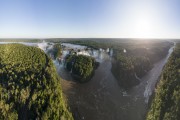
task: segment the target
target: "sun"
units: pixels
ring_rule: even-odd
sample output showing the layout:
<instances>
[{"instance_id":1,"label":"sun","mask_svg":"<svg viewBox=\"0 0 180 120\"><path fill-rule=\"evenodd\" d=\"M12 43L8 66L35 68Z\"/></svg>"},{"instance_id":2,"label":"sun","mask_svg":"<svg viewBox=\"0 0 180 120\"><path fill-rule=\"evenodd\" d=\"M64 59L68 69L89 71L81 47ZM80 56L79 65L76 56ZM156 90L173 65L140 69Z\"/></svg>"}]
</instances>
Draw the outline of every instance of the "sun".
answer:
<instances>
[{"instance_id":1,"label":"sun","mask_svg":"<svg viewBox=\"0 0 180 120\"><path fill-rule=\"evenodd\" d=\"M159 26L163 26L161 25L165 23L161 23L159 17L159 13L156 11L144 6L142 7L143 6L136 7L138 6L131 6L130 8L126 10L126 13L122 19L122 23L126 23L125 24L121 24L120 22L121 27L123 30L124 31L120 31L122 35L123 33L125 37L126 36L130 38L155 38L159 36L158 32L159 34L162 31Z\"/></svg>"},{"instance_id":2,"label":"sun","mask_svg":"<svg viewBox=\"0 0 180 120\"><path fill-rule=\"evenodd\" d=\"M152 17L148 16L150 15L141 14L139 15L135 17L134 17L132 29L133 29L134 34L140 38L146 38L150 36L151 36L152 33L155 26L154 21L153 23Z\"/></svg>"}]
</instances>

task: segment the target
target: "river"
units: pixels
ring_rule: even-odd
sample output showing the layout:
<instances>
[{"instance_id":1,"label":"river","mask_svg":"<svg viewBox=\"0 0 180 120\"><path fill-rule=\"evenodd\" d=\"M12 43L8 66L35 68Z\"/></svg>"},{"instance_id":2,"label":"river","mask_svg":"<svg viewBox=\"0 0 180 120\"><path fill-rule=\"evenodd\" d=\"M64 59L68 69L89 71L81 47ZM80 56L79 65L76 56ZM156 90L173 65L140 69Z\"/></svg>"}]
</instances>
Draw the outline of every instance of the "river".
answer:
<instances>
[{"instance_id":1,"label":"river","mask_svg":"<svg viewBox=\"0 0 180 120\"><path fill-rule=\"evenodd\" d=\"M149 98L152 94L154 92L155 86L158 80L164 65L167 61L173 50L174 46L169 49L167 56L158 62L154 64L154 67L141 79L141 83L137 86L128 91L124 91L117 83L117 81L112 74L111 71L112 64L111 63L111 58L107 53L102 53L104 57L94 75L91 81L83 84L77 83L73 81L69 73L61 67L56 64L59 75L64 79L61 81L62 85L63 91L67 99L67 101L73 113L74 113L75 119L80 120L137 120L141 120L145 119L145 116L147 112Z\"/></svg>"},{"instance_id":2,"label":"river","mask_svg":"<svg viewBox=\"0 0 180 120\"><path fill-rule=\"evenodd\" d=\"M74 114L76 120L143 120L147 112L148 105L149 99L153 92L154 92L155 86L158 80L164 65L165 65L169 57L173 51L175 45L169 49L167 56L158 62L154 64L154 67L141 79L141 83L137 86L128 91L124 91L118 84L117 81L112 74L111 71L112 64L111 63L112 58L105 52L99 52L99 55L96 55L97 51L95 53L96 58L100 63L100 65L96 71L94 77L89 82L81 84L74 81L69 73L64 69L63 65L61 65L56 61L53 61L57 69L58 74L61 76L62 80L61 79L62 89L64 94L71 109ZM32 46L37 46L46 52L48 47L49 50L52 46L52 45L46 43L21 43ZM66 54L66 51L63 52ZM6 43L1 43L4 44Z\"/></svg>"}]
</instances>

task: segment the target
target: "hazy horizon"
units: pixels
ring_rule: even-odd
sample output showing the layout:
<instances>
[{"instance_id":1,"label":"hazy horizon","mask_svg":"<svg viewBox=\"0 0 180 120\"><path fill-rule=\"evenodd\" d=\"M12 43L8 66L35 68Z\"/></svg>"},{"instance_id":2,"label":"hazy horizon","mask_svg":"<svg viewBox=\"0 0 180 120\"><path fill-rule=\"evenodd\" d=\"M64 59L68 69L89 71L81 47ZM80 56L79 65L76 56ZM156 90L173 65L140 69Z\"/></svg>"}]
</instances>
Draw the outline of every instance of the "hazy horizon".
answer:
<instances>
[{"instance_id":1,"label":"hazy horizon","mask_svg":"<svg viewBox=\"0 0 180 120\"><path fill-rule=\"evenodd\" d=\"M155 40L153 39L161 40L170 39L175 40L173 39L178 40L180 40L180 38L134 38L132 37L131 39L130 37L128 38L129 37L125 38L121 37L123 38L119 37L105 37L107 38L99 37L17 37L11 38L5 37L7 38L1 38L0 36L0 40L5 39L130 39L137 40L135 39L140 40L144 40L142 39L149 40Z\"/></svg>"}]
</instances>

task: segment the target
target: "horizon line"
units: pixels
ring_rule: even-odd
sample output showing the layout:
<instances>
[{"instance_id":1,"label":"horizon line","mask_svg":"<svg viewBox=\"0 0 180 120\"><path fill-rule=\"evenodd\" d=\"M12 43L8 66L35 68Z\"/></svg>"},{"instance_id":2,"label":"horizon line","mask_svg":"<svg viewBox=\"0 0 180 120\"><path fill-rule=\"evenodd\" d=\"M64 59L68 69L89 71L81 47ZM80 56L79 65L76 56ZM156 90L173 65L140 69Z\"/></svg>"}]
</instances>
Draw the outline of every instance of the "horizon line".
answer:
<instances>
[{"instance_id":1,"label":"horizon line","mask_svg":"<svg viewBox=\"0 0 180 120\"><path fill-rule=\"evenodd\" d=\"M180 39L180 38L148 38L134 37L8 37L2 38L4 37L1 38L0 36L0 39Z\"/></svg>"}]
</instances>

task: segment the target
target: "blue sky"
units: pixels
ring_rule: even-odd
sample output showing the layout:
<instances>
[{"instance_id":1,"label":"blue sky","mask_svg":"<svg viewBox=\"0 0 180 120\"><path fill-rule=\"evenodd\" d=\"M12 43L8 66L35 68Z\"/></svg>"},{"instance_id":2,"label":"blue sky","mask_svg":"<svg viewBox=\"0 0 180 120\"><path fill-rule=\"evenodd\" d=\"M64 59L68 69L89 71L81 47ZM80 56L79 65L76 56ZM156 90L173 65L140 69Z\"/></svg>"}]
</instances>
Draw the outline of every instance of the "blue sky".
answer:
<instances>
[{"instance_id":1,"label":"blue sky","mask_svg":"<svg viewBox=\"0 0 180 120\"><path fill-rule=\"evenodd\" d=\"M35 38L68 37L100 37L137 38L180 38L180 0L0 0L0 38Z\"/></svg>"}]
</instances>

